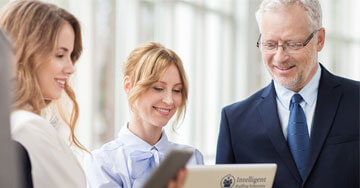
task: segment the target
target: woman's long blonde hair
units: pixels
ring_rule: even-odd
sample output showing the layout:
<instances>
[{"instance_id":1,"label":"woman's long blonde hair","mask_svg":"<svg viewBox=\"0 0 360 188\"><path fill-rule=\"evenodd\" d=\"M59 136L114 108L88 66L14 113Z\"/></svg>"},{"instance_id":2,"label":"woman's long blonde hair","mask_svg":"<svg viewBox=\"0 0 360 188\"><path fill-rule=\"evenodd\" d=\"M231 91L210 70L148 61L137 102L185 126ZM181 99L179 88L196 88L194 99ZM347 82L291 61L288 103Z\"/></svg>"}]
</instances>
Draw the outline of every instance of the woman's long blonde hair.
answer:
<instances>
[{"instance_id":1,"label":"woman's long blonde hair","mask_svg":"<svg viewBox=\"0 0 360 188\"><path fill-rule=\"evenodd\" d=\"M153 42L149 42L138 47L131 52L124 66L124 76L129 76L131 83L130 82L131 89L128 96L128 100L130 108L134 111L135 110L135 103L142 93L149 89L152 85L154 83L160 80L160 79L165 73L168 67L173 64L177 67L183 85L181 94L182 96L182 103L178 108L176 118L173 125L173 130L181 118L185 116L186 111L186 107L188 96L188 83L182 61L177 54L173 51L164 47L161 44Z\"/></svg>"},{"instance_id":2,"label":"woman's long blonde hair","mask_svg":"<svg viewBox=\"0 0 360 188\"><path fill-rule=\"evenodd\" d=\"M75 64L82 52L82 45L81 30L79 22L74 16L65 10L54 5L34 0L19 0L8 3L1 11L0 16L0 26L10 37L15 50L16 66L16 83L13 89L14 100L13 101L13 109L17 110L21 109L31 111L35 113L40 114L43 109L49 105L52 101L44 99L36 75L38 69L55 47L58 34L64 24L69 23L72 27L75 34L74 49L71 55L72 62ZM62 107L57 108L61 117L70 129L70 141L78 147L85 150L85 148L74 135L74 131L79 113L79 109L74 92L67 82L65 85L65 91L67 95L72 102L72 111L69 117L65 117Z\"/></svg>"}]
</instances>

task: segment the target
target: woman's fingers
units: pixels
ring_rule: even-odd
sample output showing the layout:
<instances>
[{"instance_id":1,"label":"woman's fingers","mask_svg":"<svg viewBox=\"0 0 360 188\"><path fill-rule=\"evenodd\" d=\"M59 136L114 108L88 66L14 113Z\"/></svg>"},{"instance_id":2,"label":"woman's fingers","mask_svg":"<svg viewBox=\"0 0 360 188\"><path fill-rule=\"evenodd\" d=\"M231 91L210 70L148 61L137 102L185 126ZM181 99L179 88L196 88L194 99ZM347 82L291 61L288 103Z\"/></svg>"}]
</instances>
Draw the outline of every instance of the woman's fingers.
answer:
<instances>
[{"instance_id":1,"label":"woman's fingers","mask_svg":"<svg viewBox=\"0 0 360 188\"><path fill-rule=\"evenodd\" d=\"M186 180L187 172L186 168L184 168L182 169L178 172L176 177L175 178L175 179L170 180L167 186L167 188L179 188L183 186Z\"/></svg>"}]
</instances>

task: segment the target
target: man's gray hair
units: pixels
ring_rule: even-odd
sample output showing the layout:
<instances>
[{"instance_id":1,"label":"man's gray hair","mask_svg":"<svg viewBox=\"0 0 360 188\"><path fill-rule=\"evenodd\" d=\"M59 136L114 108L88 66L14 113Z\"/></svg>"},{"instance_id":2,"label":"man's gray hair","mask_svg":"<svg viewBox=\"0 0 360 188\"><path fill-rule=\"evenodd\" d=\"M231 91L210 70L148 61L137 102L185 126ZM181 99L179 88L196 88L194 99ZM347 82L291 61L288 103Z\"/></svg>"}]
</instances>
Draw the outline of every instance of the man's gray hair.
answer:
<instances>
[{"instance_id":1,"label":"man's gray hair","mask_svg":"<svg viewBox=\"0 0 360 188\"><path fill-rule=\"evenodd\" d=\"M263 14L267 11L274 10L280 8L281 8L292 5L298 5L304 8L306 12L308 19L310 27L310 31L314 30L315 29L320 29L322 26L322 11L321 6L318 0L263 0L259 8L256 13L256 17L258 24L260 30L261 21Z\"/></svg>"}]
</instances>

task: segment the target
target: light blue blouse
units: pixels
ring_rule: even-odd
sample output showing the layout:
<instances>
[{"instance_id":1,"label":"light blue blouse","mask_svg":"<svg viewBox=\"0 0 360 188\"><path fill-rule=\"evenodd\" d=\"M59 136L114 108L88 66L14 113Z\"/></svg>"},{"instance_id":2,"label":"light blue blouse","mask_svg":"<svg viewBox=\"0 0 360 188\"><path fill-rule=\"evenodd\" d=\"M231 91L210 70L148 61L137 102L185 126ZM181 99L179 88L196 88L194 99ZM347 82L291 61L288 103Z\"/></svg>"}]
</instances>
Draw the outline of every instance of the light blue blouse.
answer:
<instances>
[{"instance_id":1,"label":"light blue blouse","mask_svg":"<svg viewBox=\"0 0 360 188\"><path fill-rule=\"evenodd\" d=\"M99 149L92 152L92 155L85 157L84 164L84 169L86 174L88 186L90 188L113 188L117 187L126 188L137 188L142 186L151 173L159 164L170 150L175 149L185 149L192 150L194 153L186 165L203 165L203 157L199 150L189 146L177 144L169 141L164 131L162 131L162 136L158 143L153 146L150 145L129 131L128 127L124 126L120 131L117 139L105 144Z\"/></svg>"}]
</instances>

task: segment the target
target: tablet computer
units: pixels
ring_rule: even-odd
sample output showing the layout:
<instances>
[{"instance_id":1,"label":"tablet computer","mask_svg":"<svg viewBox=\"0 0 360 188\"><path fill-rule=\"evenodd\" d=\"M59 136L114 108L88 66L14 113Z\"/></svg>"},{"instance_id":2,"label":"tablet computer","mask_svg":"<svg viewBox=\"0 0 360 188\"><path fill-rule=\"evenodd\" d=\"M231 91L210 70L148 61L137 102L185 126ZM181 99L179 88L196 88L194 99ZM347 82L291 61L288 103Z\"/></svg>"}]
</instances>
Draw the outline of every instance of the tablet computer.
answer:
<instances>
[{"instance_id":1,"label":"tablet computer","mask_svg":"<svg viewBox=\"0 0 360 188\"><path fill-rule=\"evenodd\" d=\"M187 176L184 187L185 188L203 187L210 188L270 188L272 187L275 174L277 168L277 164L227 164L225 165L214 165L192 166L187 166L188 171Z\"/></svg>"},{"instance_id":2,"label":"tablet computer","mask_svg":"<svg viewBox=\"0 0 360 188\"><path fill-rule=\"evenodd\" d=\"M187 162L191 157L193 153L192 151L188 150L173 150L168 153L168 154L157 169L153 172L149 179L144 184L143 188L162 188L166 186L170 180L174 178L177 174L177 172L185 166Z\"/></svg>"}]
</instances>

